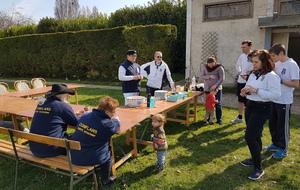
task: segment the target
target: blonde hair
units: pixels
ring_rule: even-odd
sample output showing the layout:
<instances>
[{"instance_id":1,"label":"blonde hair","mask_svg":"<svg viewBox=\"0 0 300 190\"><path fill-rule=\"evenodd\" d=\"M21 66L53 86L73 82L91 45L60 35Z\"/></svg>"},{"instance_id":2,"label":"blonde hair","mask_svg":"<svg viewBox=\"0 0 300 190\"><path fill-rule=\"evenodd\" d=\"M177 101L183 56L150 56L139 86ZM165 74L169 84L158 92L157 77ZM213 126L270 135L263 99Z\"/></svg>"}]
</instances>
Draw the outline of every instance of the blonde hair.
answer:
<instances>
[{"instance_id":1,"label":"blonde hair","mask_svg":"<svg viewBox=\"0 0 300 190\"><path fill-rule=\"evenodd\" d=\"M157 51L154 53L154 57L158 56L157 55L157 54L161 54L162 56L162 52L161 51Z\"/></svg>"},{"instance_id":2,"label":"blonde hair","mask_svg":"<svg viewBox=\"0 0 300 190\"><path fill-rule=\"evenodd\" d=\"M111 112L116 110L117 107L119 107L119 103L118 100L117 100L113 98L108 96L105 96L103 97L99 100L98 109L103 111L107 111Z\"/></svg>"},{"instance_id":3,"label":"blonde hair","mask_svg":"<svg viewBox=\"0 0 300 190\"><path fill-rule=\"evenodd\" d=\"M166 123L166 120L164 115L160 114L156 114L152 116L152 120L154 120L162 123Z\"/></svg>"}]
</instances>

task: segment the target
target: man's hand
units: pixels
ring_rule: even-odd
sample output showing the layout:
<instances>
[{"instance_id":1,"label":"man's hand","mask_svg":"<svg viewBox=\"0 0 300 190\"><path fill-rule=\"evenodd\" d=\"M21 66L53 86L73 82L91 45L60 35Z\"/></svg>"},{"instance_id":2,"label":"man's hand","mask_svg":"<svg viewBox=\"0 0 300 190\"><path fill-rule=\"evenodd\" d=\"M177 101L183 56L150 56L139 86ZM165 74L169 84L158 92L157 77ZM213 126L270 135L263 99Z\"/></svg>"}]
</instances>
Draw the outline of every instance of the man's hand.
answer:
<instances>
[{"instance_id":1,"label":"man's hand","mask_svg":"<svg viewBox=\"0 0 300 190\"><path fill-rule=\"evenodd\" d=\"M133 80L142 80L143 78L143 76L139 75L135 75Z\"/></svg>"},{"instance_id":2,"label":"man's hand","mask_svg":"<svg viewBox=\"0 0 300 190\"><path fill-rule=\"evenodd\" d=\"M244 75L239 75L245 80L246 80L248 75L246 74Z\"/></svg>"},{"instance_id":3,"label":"man's hand","mask_svg":"<svg viewBox=\"0 0 300 190\"><path fill-rule=\"evenodd\" d=\"M120 122L119 116L117 116L115 117L113 118L116 119Z\"/></svg>"}]
</instances>

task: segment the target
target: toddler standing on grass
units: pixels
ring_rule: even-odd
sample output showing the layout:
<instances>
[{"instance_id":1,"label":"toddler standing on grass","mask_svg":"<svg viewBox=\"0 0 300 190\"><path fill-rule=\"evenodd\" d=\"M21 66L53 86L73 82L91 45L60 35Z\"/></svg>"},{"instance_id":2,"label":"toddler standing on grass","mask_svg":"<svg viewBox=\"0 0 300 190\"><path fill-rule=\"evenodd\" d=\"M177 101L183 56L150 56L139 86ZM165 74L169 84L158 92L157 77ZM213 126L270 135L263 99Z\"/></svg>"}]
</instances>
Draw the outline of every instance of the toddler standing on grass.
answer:
<instances>
[{"instance_id":1,"label":"toddler standing on grass","mask_svg":"<svg viewBox=\"0 0 300 190\"><path fill-rule=\"evenodd\" d=\"M205 103L206 114L203 121L204 123L208 123L208 121L210 125L214 124L213 120L214 118L214 114L215 104L219 103L217 99L216 101L215 95L217 94L218 90L219 89L214 89L216 90L212 91L208 94L206 94L206 105Z\"/></svg>"},{"instance_id":2,"label":"toddler standing on grass","mask_svg":"<svg viewBox=\"0 0 300 190\"><path fill-rule=\"evenodd\" d=\"M165 160L167 149L168 147L164 129L164 124L166 121L165 117L161 114L155 114L152 118L153 133L152 137L153 142L153 146L156 151L157 157L157 162L156 169L159 171L164 171L164 166L166 162Z\"/></svg>"}]
</instances>

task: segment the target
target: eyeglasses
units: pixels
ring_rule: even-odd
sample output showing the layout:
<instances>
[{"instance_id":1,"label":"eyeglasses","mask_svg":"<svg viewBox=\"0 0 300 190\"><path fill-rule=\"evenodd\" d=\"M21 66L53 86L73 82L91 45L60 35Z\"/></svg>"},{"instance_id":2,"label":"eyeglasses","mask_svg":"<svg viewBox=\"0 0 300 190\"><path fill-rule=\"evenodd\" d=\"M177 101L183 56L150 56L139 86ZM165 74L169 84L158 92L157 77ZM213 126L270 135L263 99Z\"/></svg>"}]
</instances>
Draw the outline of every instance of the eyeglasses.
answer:
<instances>
[{"instance_id":1,"label":"eyeglasses","mask_svg":"<svg viewBox=\"0 0 300 190\"><path fill-rule=\"evenodd\" d=\"M164 58L161 56L156 56L156 58Z\"/></svg>"},{"instance_id":2,"label":"eyeglasses","mask_svg":"<svg viewBox=\"0 0 300 190\"><path fill-rule=\"evenodd\" d=\"M115 112L109 111L110 113L115 114L117 113Z\"/></svg>"}]
</instances>

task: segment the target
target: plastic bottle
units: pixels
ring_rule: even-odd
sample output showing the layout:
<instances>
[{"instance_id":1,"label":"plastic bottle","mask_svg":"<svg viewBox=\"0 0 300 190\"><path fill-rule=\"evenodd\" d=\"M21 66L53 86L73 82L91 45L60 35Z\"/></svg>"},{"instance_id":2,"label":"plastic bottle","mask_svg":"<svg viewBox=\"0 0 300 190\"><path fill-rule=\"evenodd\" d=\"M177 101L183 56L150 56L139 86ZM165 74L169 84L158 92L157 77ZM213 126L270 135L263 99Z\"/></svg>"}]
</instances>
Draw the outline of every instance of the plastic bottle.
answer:
<instances>
[{"instance_id":1,"label":"plastic bottle","mask_svg":"<svg viewBox=\"0 0 300 190\"><path fill-rule=\"evenodd\" d=\"M151 97L150 100L150 108L154 108L154 105L155 101L154 97Z\"/></svg>"},{"instance_id":2,"label":"plastic bottle","mask_svg":"<svg viewBox=\"0 0 300 190\"><path fill-rule=\"evenodd\" d=\"M193 91L197 90L196 89L196 79L194 75L191 80L190 90Z\"/></svg>"},{"instance_id":3,"label":"plastic bottle","mask_svg":"<svg viewBox=\"0 0 300 190\"><path fill-rule=\"evenodd\" d=\"M172 95L174 95L176 92L176 85L174 80L172 91Z\"/></svg>"},{"instance_id":4,"label":"plastic bottle","mask_svg":"<svg viewBox=\"0 0 300 190\"><path fill-rule=\"evenodd\" d=\"M192 86L195 86L196 84L196 79L194 75L192 78Z\"/></svg>"},{"instance_id":5,"label":"plastic bottle","mask_svg":"<svg viewBox=\"0 0 300 190\"><path fill-rule=\"evenodd\" d=\"M147 98L147 107L150 107L150 103L151 93L148 93Z\"/></svg>"}]
</instances>

